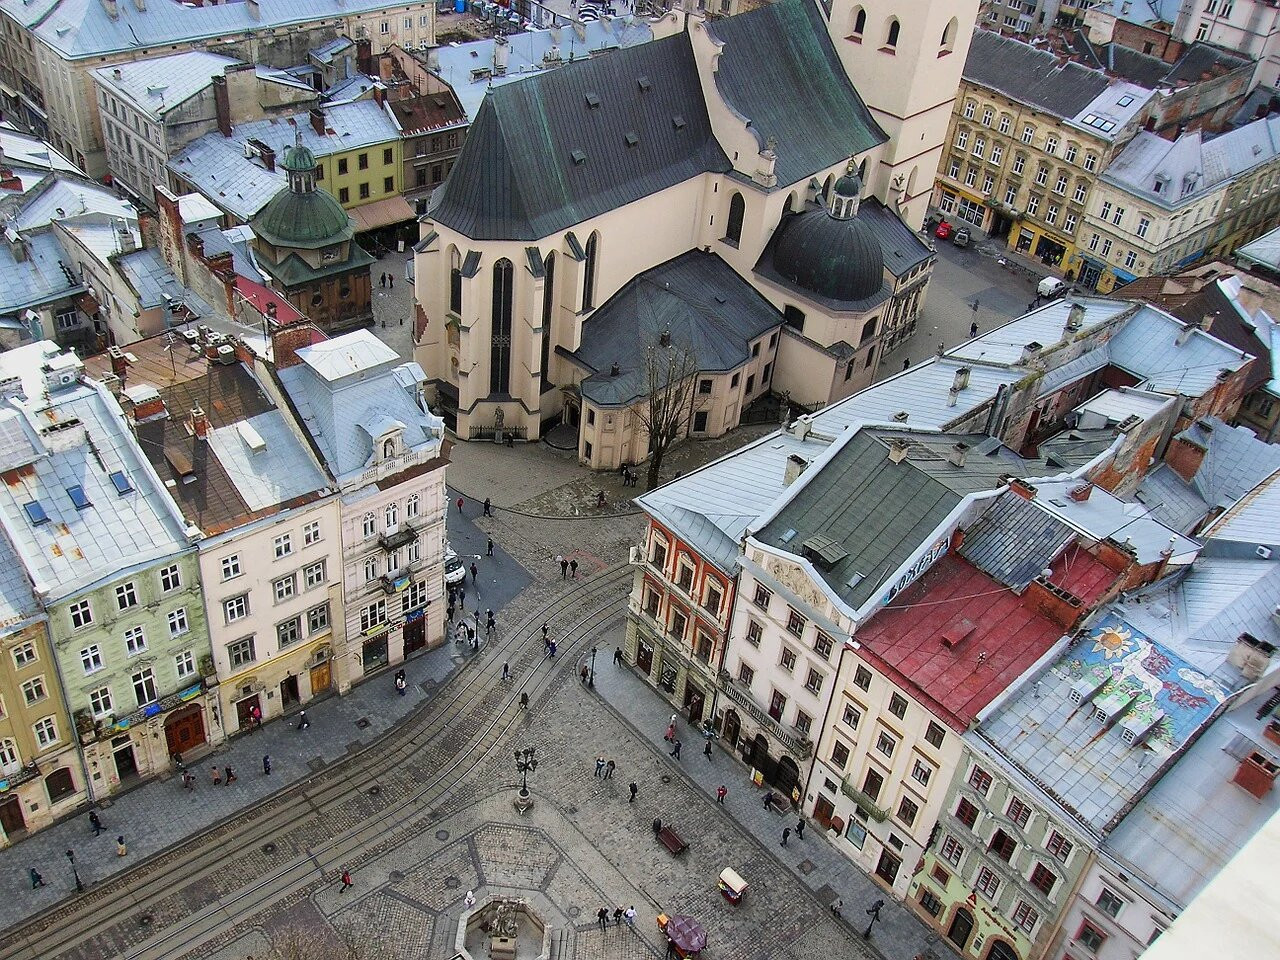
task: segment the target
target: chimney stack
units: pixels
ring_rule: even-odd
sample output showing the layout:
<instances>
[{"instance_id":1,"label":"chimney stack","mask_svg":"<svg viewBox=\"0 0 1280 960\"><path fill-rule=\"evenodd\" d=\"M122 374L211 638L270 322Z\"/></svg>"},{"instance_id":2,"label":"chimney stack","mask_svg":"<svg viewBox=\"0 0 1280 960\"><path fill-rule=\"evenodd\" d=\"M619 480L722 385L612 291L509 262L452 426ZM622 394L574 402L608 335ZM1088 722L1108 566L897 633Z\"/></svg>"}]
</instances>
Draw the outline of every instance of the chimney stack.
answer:
<instances>
[{"instance_id":1,"label":"chimney stack","mask_svg":"<svg viewBox=\"0 0 1280 960\"><path fill-rule=\"evenodd\" d=\"M231 116L229 93L225 75L216 75L212 77L217 125L219 132L225 137L230 138L233 133L233 126Z\"/></svg>"},{"instance_id":2,"label":"chimney stack","mask_svg":"<svg viewBox=\"0 0 1280 960\"><path fill-rule=\"evenodd\" d=\"M1066 328L1069 331L1077 331L1082 328L1085 316L1085 307L1078 303L1073 303L1069 310Z\"/></svg>"},{"instance_id":3,"label":"chimney stack","mask_svg":"<svg viewBox=\"0 0 1280 960\"><path fill-rule=\"evenodd\" d=\"M303 362L297 355L298 350L326 339L325 335L316 327L308 323L303 322L275 328L271 336L272 358L277 370L285 369Z\"/></svg>"},{"instance_id":4,"label":"chimney stack","mask_svg":"<svg viewBox=\"0 0 1280 960\"><path fill-rule=\"evenodd\" d=\"M503 76L507 73L509 58L509 42L505 36L499 36L494 39L492 62L492 68L495 76Z\"/></svg>"},{"instance_id":5,"label":"chimney stack","mask_svg":"<svg viewBox=\"0 0 1280 960\"><path fill-rule=\"evenodd\" d=\"M1092 486L1090 482L1085 481L1072 488L1068 494L1071 500L1078 502L1084 502L1088 500L1091 494Z\"/></svg>"},{"instance_id":6,"label":"chimney stack","mask_svg":"<svg viewBox=\"0 0 1280 960\"><path fill-rule=\"evenodd\" d=\"M1033 341L1024 345L1022 351L1019 362L1023 364L1029 364L1044 347L1037 341Z\"/></svg>"},{"instance_id":7,"label":"chimney stack","mask_svg":"<svg viewBox=\"0 0 1280 960\"><path fill-rule=\"evenodd\" d=\"M114 21L119 19L119 13L117 5L117 0L101 0L103 7L110 19Z\"/></svg>"},{"instance_id":8,"label":"chimney stack","mask_svg":"<svg viewBox=\"0 0 1280 960\"><path fill-rule=\"evenodd\" d=\"M971 373L971 368L965 366L957 369L954 374L952 389L957 392L962 391L968 387Z\"/></svg>"},{"instance_id":9,"label":"chimney stack","mask_svg":"<svg viewBox=\"0 0 1280 960\"><path fill-rule=\"evenodd\" d=\"M788 456L784 470L784 486L790 486L801 473L806 469L809 464L808 460L798 454L793 453Z\"/></svg>"},{"instance_id":10,"label":"chimney stack","mask_svg":"<svg viewBox=\"0 0 1280 960\"><path fill-rule=\"evenodd\" d=\"M309 112L311 127L318 136L323 136L325 133L325 115L323 110L318 108L312 108Z\"/></svg>"},{"instance_id":11,"label":"chimney stack","mask_svg":"<svg viewBox=\"0 0 1280 960\"><path fill-rule=\"evenodd\" d=\"M108 353L110 361L112 373L123 383L127 380L127 361L123 350L118 346L113 345L108 347Z\"/></svg>"},{"instance_id":12,"label":"chimney stack","mask_svg":"<svg viewBox=\"0 0 1280 960\"><path fill-rule=\"evenodd\" d=\"M1210 332L1217 316L1217 312L1205 314L1202 318L1199 325L1200 330L1206 333Z\"/></svg>"},{"instance_id":13,"label":"chimney stack","mask_svg":"<svg viewBox=\"0 0 1280 960\"><path fill-rule=\"evenodd\" d=\"M969 445L962 442L957 442L951 448L948 454L948 459L951 464L958 468L963 468L966 462Z\"/></svg>"},{"instance_id":14,"label":"chimney stack","mask_svg":"<svg viewBox=\"0 0 1280 960\"><path fill-rule=\"evenodd\" d=\"M903 462L906 459L908 451L908 445L906 441L900 438L891 438L889 441L889 450L888 457L890 462L895 464Z\"/></svg>"},{"instance_id":15,"label":"chimney stack","mask_svg":"<svg viewBox=\"0 0 1280 960\"><path fill-rule=\"evenodd\" d=\"M209 428L209 421L207 416L200 406L196 405L190 412L191 420L191 425L194 436L202 440L207 439Z\"/></svg>"}]
</instances>

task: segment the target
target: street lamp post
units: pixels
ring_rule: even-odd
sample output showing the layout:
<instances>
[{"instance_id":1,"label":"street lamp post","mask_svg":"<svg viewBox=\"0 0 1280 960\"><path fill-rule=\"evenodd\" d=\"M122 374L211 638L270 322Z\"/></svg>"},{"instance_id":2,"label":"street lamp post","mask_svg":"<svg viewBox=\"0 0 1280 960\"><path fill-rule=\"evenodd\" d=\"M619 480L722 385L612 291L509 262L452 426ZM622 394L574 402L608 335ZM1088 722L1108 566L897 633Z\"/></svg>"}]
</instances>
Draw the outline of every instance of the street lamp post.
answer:
<instances>
[{"instance_id":1,"label":"street lamp post","mask_svg":"<svg viewBox=\"0 0 1280 960\"><path fill-rule=\"evenodd\" d=\"M529 773L536 771L539 761L535 758L536 747L527 747L522 750L517 748L514 752L514 757L517 770L521 775L522 781L514 804L517 811L523 815L533 806L533 800L528 790L527 779Z\"/></svg>"},{"instance_id":2,"label":"street lamp post","mask_svg":"<svg viewBox=\"0 0 1280 960\"><path fill-rule=\"evenodd\" d=\"M869 939L875 922L880 919L880 911L884 904L883 899L877 899L866 912L870 919L867 927L863 934L864 938Z\"/></svg>"},{"instance_id":3,"label":"street lamp post","mask_svg":"<svg viewBox=\"0 0 1280 960\"><path fill-rule=\"evenodd\" d=\"M64 853L68 859L72 869L77 893L83 893L85 888L79 876L75 861L75 855L73 849L69 849Z\"/></svg>"},{"instance_id":4,"label":"street lamp post","mask_svg":"<svg viewBox=\"0 0 1280 960\"><path fill-rule=\"evenodd\" d=\"M597 647L593 646L591 650L590 671L588 683L588 687L594 688L594 672L595 660L597 652Z\"/></svg>"}]
</instances>

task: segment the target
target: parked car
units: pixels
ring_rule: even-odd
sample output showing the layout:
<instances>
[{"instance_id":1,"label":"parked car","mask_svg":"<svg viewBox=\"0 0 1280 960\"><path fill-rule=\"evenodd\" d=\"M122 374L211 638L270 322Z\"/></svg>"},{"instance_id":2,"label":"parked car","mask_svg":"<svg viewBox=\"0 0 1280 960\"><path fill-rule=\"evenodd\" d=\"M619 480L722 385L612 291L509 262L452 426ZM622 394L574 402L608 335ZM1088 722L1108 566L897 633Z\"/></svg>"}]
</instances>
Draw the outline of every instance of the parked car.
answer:
<instances>
[{"instance_id":1,"label":"parked car","mask_svg":"<svg viewBox=\"0 0 1280 960\"><path fill-rule=\"evenodd\" d=\"M1066 283L1062 279L1055 277L1045 277L1039 283L1037 287L1037 294L1043 299L1052 299L1060 296L1066 287Z\"/></svg>"},{"instance_id":2,"label":"parked car","mask_svg":"<svg viewBox=\"0 0 1280 960\"><path fill-rule=\"evenodd\" d=\"M944 219L937 227L935 231L935 236L940 239L947 239L951 236L953 229L952 225Z\"/></svg>"},{"instance_id":3,"label":"parked car","mask_svg":"<svg viewBox=\"0 0 1280 960\"><path fill-rule=\"evenodd\" d=\"M953 244L958 247L967 247L971 241L971 235L968 227L962 227L953 234L952 239Z\"/></svg>"},{"instance_id":4,"label":"parked car","mask_svg":"<svg viewBox=\"0 0 1280 960\"><path fill-rule=\"evenodd\" d=\"M447 549L444 565L444 581L449 586L453 586L465 580L467 571L464 561L451 549Z\"/></svg>"}]
</instances>

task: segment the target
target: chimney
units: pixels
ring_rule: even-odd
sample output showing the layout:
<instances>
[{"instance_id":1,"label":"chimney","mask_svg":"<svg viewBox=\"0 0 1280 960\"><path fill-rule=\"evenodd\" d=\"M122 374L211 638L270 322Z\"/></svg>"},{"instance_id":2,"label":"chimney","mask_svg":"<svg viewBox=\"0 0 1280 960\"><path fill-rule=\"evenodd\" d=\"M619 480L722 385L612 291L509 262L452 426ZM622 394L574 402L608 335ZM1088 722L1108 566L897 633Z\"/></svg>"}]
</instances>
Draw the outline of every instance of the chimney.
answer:
<instances>
[{"instance_id":1,"label":"chimney","mask_svg":"<svg viewBox=\"0 0 1280 960\"><path fill-rule=\"evenodd\" d=\"M948 390L947 405L949 407L953 407L957 404L959 391L954 385Z\"/></svg>"},{"instance_id":2,"label":"chimney","mask_svg":"<svg viewBox=\"0 0 1280 960\"><path fill-rule=\"evenodd\" d=\"M111 371L123 384L127 379L127 361L124 352L120 347L112 345L107 348L111 366Z\"/></svg>"},{"instance_id":3,"label":"chimney","mask_svg":"<svg viewBox=\"0 0 1280 960\"><path fill-rule=\"evenodd\" d=\"M909 417L909 411L902 410L892 414L892 421L899 423L904 423L908 421Z\"/></svg>"},{"instance_id":4,"label":"chimney","mask_svg":"<svg viewBox=\"0 0 1280 960\"><path fill-rule=\"evenodd\" d=\"M245 0L247 10L251 18L255 20L260 20L260 8L258 0Z\"/></svg>"},{"instance_id":5,"label":"chimney","mask_svg":"<svg viewBox=\"0 0 1280 960\"><path fill-rule=\"evenodd\" d=\"M140 12L145 12L147 8L146 5L146 0L134 0L134 4L136 9Z\"/></svg>"},{"instance_id":6,"label":"chimney","mask_svg":"<svg viewBox=\"0 0 1280 960\"><path fill-rule=\"evenodd\" d=\"M308 323L298 323L279 327L272 332L271 340L273 361L277 370L289 368L302 362L296 351L325 339L324 335L319 329Z\"/></svg>"},{"instance_id":7,"label":"chimney","mask_svg":"<svg viewBox=\"0 0 1280 960\"><path fill-rule=\"evenodd\" d=\"M374 85L373 90L373 98L379 107L384 105L386 98L386 88L381 84L379 83Z\"/></svg>"},{"instance_id":8,"label":"chimney","mask_svg":"<svg viewBox=\"0 0 1280 960\"><path fill-rule=\"evenodd\" d=\"M309 112L310 123L312 128L317 135L322 136L325 134L325 115L323 110L318 108L312 108Z\"/></svg>"},{"instance_id":9,"label":"chimney","mask_svg":"<svg viewBox=\"0 0 1280 960\"><path fill-rule=\"evenodd\" d=\"M493 72L495 76L503 76L507 73L509 54L509 42L505 36L497 36L494 41L492 60Z\"/></svg>"},{"instance_id":10,"label":"chimney","mask_svg":"<svg viewBox=\"0 0 1280 960\"><path fill-rule=\"evenodd\" d=\"M122 221L117 224L115 229L118 249L121 254L125 254L133 252L137 249L137 244L132 230L126 221Z\"/></svg>"},{"instance_id":11,"label":"chimney","mask_svg":"<svg viewBox=\"0 0 1280 960\"><path fill-rule=\"evenodd\" d=\"M118 20L119 14L116 0L101 0L104 9L111 20Z\"/></svg>"},{"instance_id":12,"label":"chimney","mask_svg":"<svg viewBox=\"0 0 1280 960\"><path fill-rule=\"evenodd\" d=\"M134 421L139 423L167 416L167 408L158 390L153 387L145 385L140 385L129 390L125 394L132 404L132 412Z\"/></svg>"},{"instance_id":13,"label":"chimney","mask_svg":"<svg viewBox=\"0 0 1280 960\"><path fill-rule=\"evenodd\" d=\"M1071 500L1078 502L1084 502L1088 500L1091 494L1092 486L1091 482L1085 481L1072 488L1068 494Z\"/></svg>"},{"instance_id":14,"label":"chimney","mask_svg":"<svg viewBox=\"0 0 1280 960\"><path fill-rule=\"evenodd\" d=\"M1084 323L1086 308L1082 305L1078 303L1073 303L1069 310L1066 327L1067 331L1077 331L1081 329Z\"/></svg>"},{"instance_id":15,"label":"chimney","mask_svg":"<svg viewBox=\"0 0 1280 960\"><path fill-rule=\"evenodd\" d=\"M1010 490L1017 495L1028 501L1034 500L1037 492L1034 486L1021 479L1014 478L1009 481Z\"/></svg>"},{"instance_id":16,"label":"chimney","mask_svg":"<svg viewBox=\"0 0 1280 960\"><path fill-rule=\"evenodd\" d=\"M209 421L207 416L200 406L197 405L191 409L190 413L191 421L191 427L193 435L202 440L207 439L209 428Z\"/></svg>"},{"instance_id":17,"label":"chimney","mask_svg":"<svg viewBox=\"0 0 1280 960\"><path fill-rule=\"evenodd\" d=\"M358 71L363 74L370 75L374 74L371 40L366 38L356 40L356 60Z\"/></svg>"},{"instance_id":18,"label":"chimney","mask_svg":"<svg viewBox=\"0 0 1280 960\"><path fill-rule=\"evenodd\" d=\"M1243 678L1247 683L1256 682L1265 672L1276 649L1273 645L1257 638L1248 633L1242 633L1227 658L1228 663L1240 670Z\"/></svg>"},{"instance_id":19,"label":"chimney","mask_svg":"<svg viewBox=\"0 0 1280 960\"><path fill-rule=\"evenodd\" d=\"M1190 340L1195 330L1199 329L1198 326L1187 324L1182 327L1177 336L1175 341L1176 345L1180 347Z\"/></svg>"},{"instance_id":20,"label":"chimney","mask_svg":"<svg viewBox=\"0 0 1280 960\"><path fill-rule=\"evenodd\" d=\"M807 467L809 463L805 458L797 454L793 453L788 456L785 466L783 482L785 486L790 486L796 479Z\"/></svg>"},{"instance_id":21,"label":"chimney","mask_svg":"<svg viewBox=\"0 0 1280 960\"><path fill-rule=\"evenodd\" d=\"M957 369L954 374L952 389L958 393L966 389L969 384L971 372L971 368L965 366Z\"/></svg>"},{"instance_id":22,"label":"chimney","mask_svg":"<svg viewBox=\"0 0 1280 960\"><path fill-rule=\"evenodd\" d=\"M951 448L948 454L948 459L951 464L958 468L963 468L965 464L969 448L968 444L961 442L957 442Z\"/></svg>"},{"instance_id":23,"label":"chimney","mask_svg":"<svg viewBox=\"0 0 1280 960\"><path fill-rule=\"evenodd\" d=\"M212 77L217 125L219 132L225 137L230 138L233 133L233 128L227 82L225 75L216 75Z\"/></svg>"},{"instance_id":24,"label":"chimney","mask_svg":"<svg viewBox=\"0 0 1280 960\"><path fill-rule=\"evenodd\" d=\"M891 438L889 441L889 450L888 457L890 462L895 464L903 462L906 459L908 451L908 445L906 441L900 438Z\"/></svg>"},{"instance_id":25,"label":"chimney","mask_svg":"<svg viewBox=\"0 0 1280 960\"><path fill-rule=\"evenodd\" d=\"M662 347L671 347L671 336L669 330L664 330L660 336L659 345Z\"/></svg>"},{"instance_id":26,"label":"chimney","mask_svg":"<svg viewBox=\"0 0 1280 960\"><path fill-rule=\"evenodd\" d=\"M274 149L263 145L260 154L261 159L267 171L274 172L276 165L276 153Z\"/></svg>"},{"instance_id":27,"label":"chimney","mask_svg":"<svg viewBox=\"0 0 1280 960\"><path fill-rule=\"evenodd\" d=\"M1022 364L1028 364L1034 359L1043 348L1041 344L1035 341L1031 341L1023 346L1019 362Z\"/></svg>"},{"instance_id":28,"label":"chimney","mask_svg":"<svg viewBox=\"0 0 1280 960\"><path fill-rule=\"evenodd\" d=\"M610 372L610 376L615 377L620 376L620 366L616 361L611 365Z\"/></svg>"},{"instance_id":29,"label":"chimney","mask_svg":"<svg viewBox=\"0 0 1280 960\"><path fill-rule=\"evenodd\" d=\"M11 225L6 227L4 233L9 246L11 255L16 262L24 262L28 259L25 244L20 233L14 226Z\"/></svg>"},{"instance_id":30,"label":"chimney","mask_svg":"<svg viewBox=\"0 0 1280 960\"><path fill-rule=\"evenodd\" d=\"M1210 332L1217 316L1216 310L1214 313L1205 314L1202 318L1199 325L1199 329L1206 333Z\"/></svg>"}]
</instances>

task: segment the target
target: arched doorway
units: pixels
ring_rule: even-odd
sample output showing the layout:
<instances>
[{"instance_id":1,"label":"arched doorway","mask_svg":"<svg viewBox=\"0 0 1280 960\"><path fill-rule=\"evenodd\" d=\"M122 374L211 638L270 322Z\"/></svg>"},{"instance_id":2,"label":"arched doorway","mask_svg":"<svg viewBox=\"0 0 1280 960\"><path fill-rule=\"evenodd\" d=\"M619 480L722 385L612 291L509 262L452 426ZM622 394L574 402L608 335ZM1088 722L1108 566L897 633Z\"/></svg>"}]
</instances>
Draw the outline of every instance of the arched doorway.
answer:
<instances>
[{"instance_id":1,"label":"arched doorway","mask_svg":"<svg viewBox=\"0 0 1280 960\"><path fill-rule=\"evenodd\" d=\"M990 941L991 945L987 955L987 960L1021 960L1011 946L1005 941L998 939Z\"/></svg>"},{"instance_id":2,"label":"arched doorway","mask_svg":"<svg viewBox=\"0 0 1280 960\"><path fill-rule=\"evenodd\" d=\"M972 913L964 907L958 907L955 913L946 936L963 952L968 943L974 929L974 919Z\"/></svg>"},{"instance_id":3,"label":"arched doorway","mask_svg":"<svg viewBox=\"0 0 1280 960\"><path fill-rule=\"evenodd\" d=\"M747 763L754 768L764 771L769 763L768 741L763 734L758 734L751 743L749 748L744 757Z\"/></svg>"},{"instance_id":4,"label":"arched doorway","mask_svg":"<svg viewBox=\"0 0 1280 960\"><path fill-rule=\"evenodd\" d=\"M772 781L784 794L788 798L792 798L792 793L799 780L799 768L793 758L783 755L777 762Z\"/></svg>"},{"instance_id":5,"label":"arched doorway","mask_svg":"<svg viewBox=\"0 0 1280 960\"><path fill-rule=\"evenodd\" d=\"M740 734L741 725L739 716L735 710L730 709L725 713L724 720L724 738L731 748L736 747Z\"/></svg>"},{"instance_id":6,"label":"arched doorway","mask_svg":"<svg viewBox=\"0 0 1280 960\"><path fill-rule=\"evenodd\" d=\"M59 768L48 775L45 779L45 784L51 805L55 804L61 800L75 793L75 785L73 776L69 768Z\"/></svg>"},{"instance_id":7,"label":"arched doorway","mask_svg":"<svg viewBox=\"0 0 1280 960\"><path fill-rule=\"evenodd\" d=\"M202 711L200 704L193 704L174 712L165 720L166 744L170 756L188 751L204 743L206 739Z\"/></svg>"}]
</instances>

